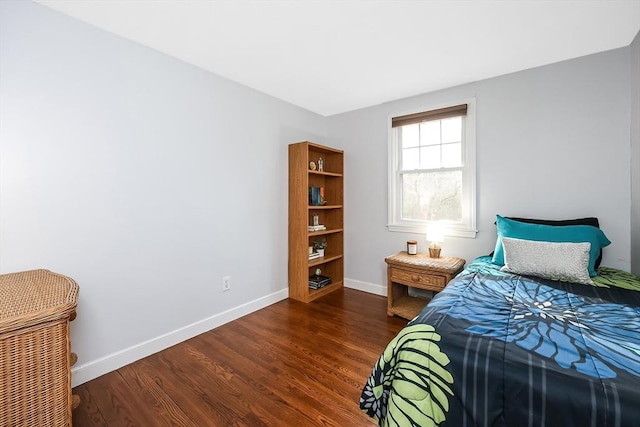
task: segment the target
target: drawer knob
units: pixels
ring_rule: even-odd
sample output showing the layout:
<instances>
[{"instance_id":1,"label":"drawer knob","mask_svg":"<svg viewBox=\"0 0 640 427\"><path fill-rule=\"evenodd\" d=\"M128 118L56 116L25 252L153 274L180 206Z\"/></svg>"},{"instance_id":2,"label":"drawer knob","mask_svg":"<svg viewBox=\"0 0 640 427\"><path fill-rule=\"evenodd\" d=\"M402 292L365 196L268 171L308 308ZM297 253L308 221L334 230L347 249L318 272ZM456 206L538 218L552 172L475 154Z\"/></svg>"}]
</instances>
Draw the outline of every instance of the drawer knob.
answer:
<instances>
[{"instance_id":1,"label":"drawer knob","mask_svg":"<svg viewBox=\"0 0 640 427\"><path fill-rule=\"evenodd\" d=\"M74 410L80 405L81 401L81 397L73 393L71 401L71 406L72 410Z\"/></svg>"}]
</instances>

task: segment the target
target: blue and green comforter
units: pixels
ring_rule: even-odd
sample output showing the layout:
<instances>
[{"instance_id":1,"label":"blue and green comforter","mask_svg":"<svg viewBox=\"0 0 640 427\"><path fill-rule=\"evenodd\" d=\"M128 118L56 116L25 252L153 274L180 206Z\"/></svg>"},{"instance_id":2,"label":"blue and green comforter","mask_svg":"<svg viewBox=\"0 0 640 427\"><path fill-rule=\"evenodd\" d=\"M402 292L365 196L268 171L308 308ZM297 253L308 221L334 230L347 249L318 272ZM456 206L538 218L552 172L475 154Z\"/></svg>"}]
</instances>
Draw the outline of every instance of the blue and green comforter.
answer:
<instances>
[{"instance_id":1,"label":"blue and green comforter","mask_svg":"<svg viewBox=\"0 0 640 427\"><path fill-rule=\"evenodd\" d=\"M592 286L560 282L502 272L484 256L474 261L428 304L422 312L403 329L387 347L377 363L362 392L359 406L382 426L640 426L640 279L628 273L609 268L600 268Z\"/></svg>"}]
</instances>

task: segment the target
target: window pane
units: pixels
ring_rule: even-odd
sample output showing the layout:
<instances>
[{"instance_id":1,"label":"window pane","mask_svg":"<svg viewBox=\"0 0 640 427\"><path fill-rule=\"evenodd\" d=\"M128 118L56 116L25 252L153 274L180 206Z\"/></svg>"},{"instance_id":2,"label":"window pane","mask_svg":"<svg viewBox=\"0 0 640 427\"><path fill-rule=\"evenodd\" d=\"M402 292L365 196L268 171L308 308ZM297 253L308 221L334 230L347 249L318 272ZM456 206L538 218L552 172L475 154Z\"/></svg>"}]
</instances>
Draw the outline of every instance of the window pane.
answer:
<instances>
[{"instance_id":1,"label":"window pane","mask_svg":"<svg viewBox=\"0 0 640 427\"><path fill-rule=\"evenodd\" d=\"M462 162L461 147L461 143L455 143L449 144L442 145L442 167L458 167L462 166Z\"/></svg>"},{"instance_id":2,"label":"window pane","mask_svg":"<svg viewBox=\"0 0 640 427\"><path fill-rule=\"evenodd\" d=\"M450 118L441 120L442 130L442 143L457 142L461 141L462 117L454 117Z\"/></svg>"},{"instance_id":3,"label":"window pane","mask_svg":"<svg viewBox=\"0 0 640 427\"><path fill-rule=\"evenodd\" d=\"M402 149L402 170L413 170L419 168L419 148L412 148L408 149Z\"/></svg>"},{"instance_id":4,"label":"window pane","mask_svg":"<svg viewBox=\"0 0 640 427\"><path fill-rule=\"evenodd\" d=\"M402 175L402 220L428 221L445 220L462 221L462 171L443 171L441 172L417 173L407 173Z\"/></svg>"},{"instance_id":5,"label":"window pane","mask_svg":"<svg viewBox=\"0 0 640 427\"><path fill-rule=\"evenodd\" d=\"M431 121L420 124L420 129L421 145L429 145L440 144L440 120L434 120L436 121Z\"/></svg>"},{"instance_id":6,"label":"window pane","mask_svg":"<svg viewBox=\"0 0 640 427\"><path fill-rule=\"evenodd\" d=\"M441 145L436 145L434 146L420 147L420 169L432 169L441 167L441 162L440 155Z\"/></svg>"},{"instance_id":7,"label":"window pane","mask_svg":"<svg viewBox=\"0 0 640 427\"><path fill-rule=\"evenodd\" d=\"M418 146L420 141L419 124L410 125L401 127L402 148L414 147Z\"/></svg>"}]
</instances>

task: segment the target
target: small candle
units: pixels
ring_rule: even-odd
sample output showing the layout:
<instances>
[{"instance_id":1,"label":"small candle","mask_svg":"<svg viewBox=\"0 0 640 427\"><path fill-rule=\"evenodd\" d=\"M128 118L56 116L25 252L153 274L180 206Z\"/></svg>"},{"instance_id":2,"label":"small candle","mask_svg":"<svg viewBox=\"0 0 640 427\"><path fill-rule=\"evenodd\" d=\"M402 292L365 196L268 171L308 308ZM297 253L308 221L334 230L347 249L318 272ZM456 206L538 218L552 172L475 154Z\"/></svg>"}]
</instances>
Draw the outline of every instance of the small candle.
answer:
<instances>
[{"instance_id":1,"label":"small candle","mask_svg":"<svg viewBox=\"0 0 640 427\"><path fill-rule=\"evenodd\" d=\"M417 254L417 241L413 240L409 240L408 242L407 240L407 252L409 255L413 255Z\"/></svg>"}]
</instances>

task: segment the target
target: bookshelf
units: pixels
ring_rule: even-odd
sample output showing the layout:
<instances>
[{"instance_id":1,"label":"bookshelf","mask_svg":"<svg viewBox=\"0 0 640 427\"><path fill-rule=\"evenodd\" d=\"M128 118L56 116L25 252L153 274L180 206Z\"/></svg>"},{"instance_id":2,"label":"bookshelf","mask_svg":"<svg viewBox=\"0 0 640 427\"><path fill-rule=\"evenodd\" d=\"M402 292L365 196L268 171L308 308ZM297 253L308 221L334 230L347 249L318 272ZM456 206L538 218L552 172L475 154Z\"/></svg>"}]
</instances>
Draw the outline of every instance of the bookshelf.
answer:
<instances>
[{"instance_id":1,"label":"bookshelf","mask_svg":"<svg viewBox=\"0 0 640 427\"><path fill-rule=\"evenodd\" d=\"M343 287L344 266L343 195L343 170L344 166L343 151L311 142L306 141L289 145L289 234L288 238L289 248L289 298L304 302L309 302ZM318 289L311 289L309 285L309 277L315 274L317 268L321 269L321 275L331 277L331 283ZM327 243L324 256L309 260L309 248L319 239L325 239ZM323 203L316 205L310 204L310 187L322 188L324 196ZM318 215L318 223L324 225L327 229L316 231L309 231L309 226L313 225L313 216ZM317 165L322 157L322 171ZM310 162L314 162L315 170L310 166Z\"/></svg>"}]
</instances>

